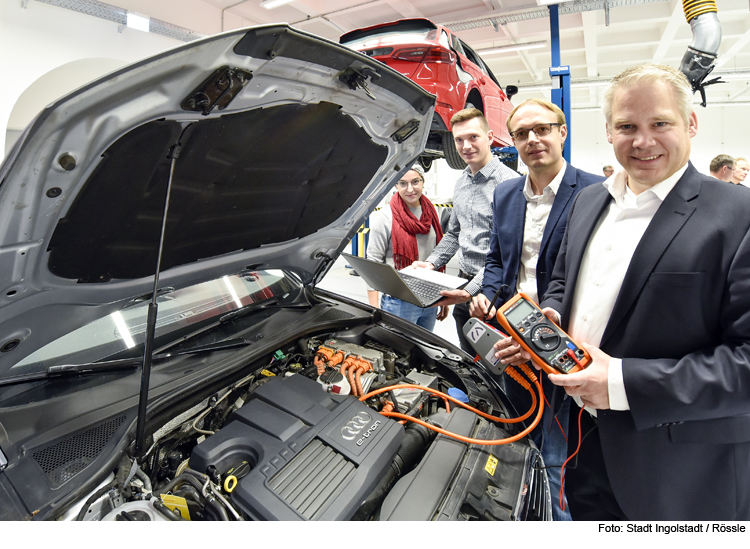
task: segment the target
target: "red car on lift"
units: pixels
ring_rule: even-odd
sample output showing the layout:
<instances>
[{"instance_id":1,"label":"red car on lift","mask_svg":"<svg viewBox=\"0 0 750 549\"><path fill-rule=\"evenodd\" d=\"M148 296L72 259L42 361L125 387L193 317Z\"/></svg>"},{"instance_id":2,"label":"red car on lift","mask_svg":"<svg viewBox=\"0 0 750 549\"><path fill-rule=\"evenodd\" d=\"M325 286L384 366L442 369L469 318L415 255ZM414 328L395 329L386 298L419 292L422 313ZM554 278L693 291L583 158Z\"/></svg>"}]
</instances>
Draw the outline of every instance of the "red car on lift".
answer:
<instances>
[{"instance_id":1,"label":"red car on lift","mask_svg":"<svg viewBox=\"0 0 750 549\"><path fill-rule=\"evenodd\" d=\"M406 76L437 97L432 126L425 153L420 160L427 170L434 158L444 157L452 169L463 169L466 165L457 152L451 134L450 120L454 113L472 105L483 112L495 137L493 147L511 146L512 142L506 126L506 120L513 108L510 99L518 90L516 86L508 86L504 91L496 78L481 58L471 48L448 29L423 18L400 20L351 31L339 37L340 43L383 62Z\"/></svg>"}]
</instances>

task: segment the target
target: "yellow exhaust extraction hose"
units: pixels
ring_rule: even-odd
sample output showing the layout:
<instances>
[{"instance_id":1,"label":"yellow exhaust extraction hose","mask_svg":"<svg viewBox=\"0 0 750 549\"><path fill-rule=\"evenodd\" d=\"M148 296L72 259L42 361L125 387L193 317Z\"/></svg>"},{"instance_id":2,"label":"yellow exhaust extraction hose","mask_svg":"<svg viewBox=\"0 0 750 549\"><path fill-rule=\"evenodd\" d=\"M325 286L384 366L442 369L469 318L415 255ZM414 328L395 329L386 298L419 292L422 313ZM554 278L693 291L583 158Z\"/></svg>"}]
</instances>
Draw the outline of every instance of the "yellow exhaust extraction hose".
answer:
<instances>
[{"instance_id":1,"label":"yellow exhaust extraction hose","mask_svg":"<svg viewBox=\"0 0 750 549\"><path fill-rule=\"evenodd\" d=\"M700 91L702 99L701 105L705 107L706 103L705 86L719 82L718 77L709 81L704 81L714 67L714 62L716 58L721 41L722 34L715 0L683 0L683 8L687 22L690 24L693 35L693 40L682 59L680 69L686 76L692 87L693 91Z\"/></svg>"},{"instance_id":2,"label":"yellow exhaust extraction hose","mask_svg":"<svg viewBox=\"0 0 750 549\"><path fill-rule=\"evenodd\" d=\"M718 11L714 0L683 0L683 8L687 22L689 23L693 18L706 13L717 13Z\"/></svg>"},{"instance_id":3,"label":"yellow exhaust extraction hose","mask_svg":"<svg viewBox=\"0 0 750 549\"><path fill-rule=\"evenodd\" d=\"M693 35L693 40L689 48L695 51L711 56L715 58L719 48L722 34L715 0L683 0L683 8L686 19L690 24Z\"/></svg>"}]
</instances>

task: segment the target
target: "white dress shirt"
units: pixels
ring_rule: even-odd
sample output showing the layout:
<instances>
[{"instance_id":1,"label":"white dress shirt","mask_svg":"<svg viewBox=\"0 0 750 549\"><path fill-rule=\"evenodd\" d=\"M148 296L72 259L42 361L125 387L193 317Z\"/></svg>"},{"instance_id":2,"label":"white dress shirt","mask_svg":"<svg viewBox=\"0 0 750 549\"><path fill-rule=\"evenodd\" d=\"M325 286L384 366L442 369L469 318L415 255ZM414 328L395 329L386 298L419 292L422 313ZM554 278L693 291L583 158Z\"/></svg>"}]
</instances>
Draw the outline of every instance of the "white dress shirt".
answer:
<instances>
[{"instance_id":1,"label":"white dress shirt","mask_svg":"<svg viewBox=\"0 0 750 549\"><path fill-rule=\"evenodd\" d=\"M602 183L614 198L596 226L583 257L574 295L569 326L569 333L575 341L588 343L598 347L612 312L626 273L634 253L644 233L663 201L687 169L687 163L672 176L637 195L627 186L628 176L624 169ZM609 364L608 387L610 406L611 410L630 410L625 390L622 372L622 359L613 357Z\"/></svg>"},{"instance_id":2,"label":"white dress shirt","mask_svg":"<svg viewBox=\"0 0 750 549\"><path fill-rule=\"evenodd\" d=\"M535 302L539 302L536 271L541 244L546 224L562 179L565 172L567 163L563 161L563 166L556 176L543 190L542 195L535 195L528 174L524 185L523 193L527 203L520 261L517 283L517 291L527 293Z\"/></svg>"}]
</instances>

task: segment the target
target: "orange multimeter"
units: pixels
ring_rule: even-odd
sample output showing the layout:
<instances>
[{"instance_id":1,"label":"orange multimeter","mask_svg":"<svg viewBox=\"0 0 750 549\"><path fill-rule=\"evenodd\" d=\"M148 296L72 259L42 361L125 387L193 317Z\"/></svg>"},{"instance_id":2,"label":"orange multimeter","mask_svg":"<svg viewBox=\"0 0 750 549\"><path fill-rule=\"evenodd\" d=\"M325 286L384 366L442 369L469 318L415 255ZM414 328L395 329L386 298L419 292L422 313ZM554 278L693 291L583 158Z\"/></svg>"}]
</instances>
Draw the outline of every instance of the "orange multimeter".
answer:
<instances>
[{"instance_id":1,"label":"orange multimeter","mask_svg":"<svg viewBox=\"0 0 750 549\"><path fill-rule=\"evenodd\" d=\"M544 369L548 374L572 373L582 370L592 361L590 355L578 345L558 326L545 316L537 304L527 294L519 293L501 306L497 313L497 320L522 347L531 354L534 361Z\"/></svg>"}]
</instances>

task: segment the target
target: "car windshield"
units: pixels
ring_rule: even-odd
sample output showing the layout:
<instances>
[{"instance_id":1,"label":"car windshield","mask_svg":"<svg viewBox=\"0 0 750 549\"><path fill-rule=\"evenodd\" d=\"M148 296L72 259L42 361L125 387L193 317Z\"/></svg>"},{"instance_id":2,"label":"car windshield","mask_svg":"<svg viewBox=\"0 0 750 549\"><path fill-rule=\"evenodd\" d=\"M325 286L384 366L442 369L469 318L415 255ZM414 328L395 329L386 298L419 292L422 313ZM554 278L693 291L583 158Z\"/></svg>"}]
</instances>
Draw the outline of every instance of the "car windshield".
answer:
<instances>
[{"instance_id":1,"label":"car windshield","mask_svg":"<svg viewBox=\"0 0 750 549\"><path fill-rule=\"evenodd\" d=\"M299 283L280 270L266 270L227 276L181 289L164 291L157 297L158 311L155 335L160 345L188 334L232 311L254 304L259 304L279 297L298 287ZM122 309L100 318L49 343L23 359L11 368L7 375L13 376L43 371L54 365L94 362L132 351L134 356L143 349L150 296L145 299L130 303Z\"/></svg>"}]
</instances>

